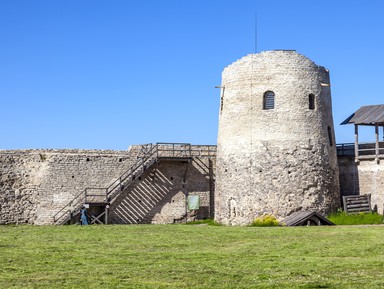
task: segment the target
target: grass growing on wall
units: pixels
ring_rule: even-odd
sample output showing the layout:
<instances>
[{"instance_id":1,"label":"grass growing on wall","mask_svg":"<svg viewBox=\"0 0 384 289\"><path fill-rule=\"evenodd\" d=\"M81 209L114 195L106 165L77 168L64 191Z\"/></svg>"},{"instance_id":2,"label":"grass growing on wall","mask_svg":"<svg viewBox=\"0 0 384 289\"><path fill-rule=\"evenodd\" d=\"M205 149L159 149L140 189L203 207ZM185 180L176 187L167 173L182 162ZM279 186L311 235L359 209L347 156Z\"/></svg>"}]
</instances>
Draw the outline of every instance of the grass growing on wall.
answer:
<instances>
[{"instance_id":1,"label":"grass growing on wall","mask_svg":"<svg viewBox=\"0 0 384 289\"><path fill-rule=\"evenodd\" d=\"M110 226L0 226L0 288L384 288L384 226L260 227L192 226L180 225L112 225Z\"/></svg>"},{"instance_id":2,"label":"grass growing on wall","mask_svg":"<svg viewBox=\"0 0 384 289\"><path fill-rule=\"evenodd\" d=\"M363 213L351 214L347 214L344 212L338 212L329 216L328 219L332 222L337 225L353 225L374 224L383 224L384 222L384 216L380 215L376 213Z\"/></svg>"}]
</instances>

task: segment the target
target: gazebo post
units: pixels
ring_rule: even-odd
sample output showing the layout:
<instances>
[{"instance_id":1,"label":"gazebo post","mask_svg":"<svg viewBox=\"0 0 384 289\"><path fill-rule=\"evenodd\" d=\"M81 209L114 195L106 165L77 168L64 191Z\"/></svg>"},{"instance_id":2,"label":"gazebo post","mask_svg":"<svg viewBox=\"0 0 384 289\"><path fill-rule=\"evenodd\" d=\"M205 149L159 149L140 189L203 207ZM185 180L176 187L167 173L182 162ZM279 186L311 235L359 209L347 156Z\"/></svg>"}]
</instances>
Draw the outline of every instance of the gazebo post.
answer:
<instances>
[{"instance_id":1,"label":"gazebo post","mask_svg":"<svg viewBox=\"0 0 384 289\"><path fill-rule=\"evenodd\" d=\"M341 123L342 125L349 124L354 124L355 128L355 141L354 145L355 153L355 162L359 163L360 158L375 159L378 164L380 161L380 157L384 159L383 156L384 152L383 147L379 147L383 144L380 140L380 127L383 127L383 138L382 140L384 143L384 104L380 105L376 105L362 106L345 120ZM358 126L363 125L373 127L371 126L375 126L375 134L376 138L375 143L375 151L372 147L372 143L364 146L359 150ZM363 151L365 152L361 158L359 155Z\"/></svg>"},{"instance_id":2,"label":"gazebo post","mask_svg":"<svg viewBox=\"0 0 384 289\"><path fill-rule=\"evenodd\" d=\"M355 149L355 162L358 162L359 160L358 142L358 126L357 124L353 125L355 126L355 141L354 145Z\"/></svg>"},{"instance_id":3,"label":"gazebo post","mask_svg":"<svg viewBox=\"0 0 384 289\"><path fill-rule=\"evenodd\" d=\"M378 164L379 162L379 128L377 123L375 123L375 134L376 138L375 147L375 159Z\"/></svg>"}]
</instances>

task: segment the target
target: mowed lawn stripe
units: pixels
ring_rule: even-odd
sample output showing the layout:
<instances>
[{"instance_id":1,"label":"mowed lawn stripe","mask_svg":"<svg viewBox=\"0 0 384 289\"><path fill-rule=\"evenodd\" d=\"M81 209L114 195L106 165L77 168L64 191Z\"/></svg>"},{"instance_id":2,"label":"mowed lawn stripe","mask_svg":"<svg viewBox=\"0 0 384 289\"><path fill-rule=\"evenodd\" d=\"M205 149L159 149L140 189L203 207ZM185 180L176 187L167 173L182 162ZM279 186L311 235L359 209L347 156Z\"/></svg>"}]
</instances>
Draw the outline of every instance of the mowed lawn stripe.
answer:
<instances>
[{"instance_id":1,"label":"mowed lawn stripe","mask_svg":"<svg viewBox=\"0 0 384 289\"><path fill-rule=\"evenodd\" d=\"M130 225L90 226L0 226L0 288L380 288L384 287L384 226L281 227L238 227L167 225Z\"/></svg>"}]
</instances>

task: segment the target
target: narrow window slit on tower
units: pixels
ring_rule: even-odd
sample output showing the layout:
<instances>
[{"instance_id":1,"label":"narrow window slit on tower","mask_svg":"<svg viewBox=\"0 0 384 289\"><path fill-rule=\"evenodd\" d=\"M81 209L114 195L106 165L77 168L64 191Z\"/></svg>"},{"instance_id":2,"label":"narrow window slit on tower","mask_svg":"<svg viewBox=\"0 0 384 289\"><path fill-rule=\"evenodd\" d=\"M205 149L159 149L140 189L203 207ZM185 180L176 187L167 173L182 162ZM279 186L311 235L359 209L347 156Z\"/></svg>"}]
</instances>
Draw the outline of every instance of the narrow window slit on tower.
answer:
<instances>
[{"instance_id":1,"label":"narrow window slit on tower","mask_svg":"<svg viewBox=\"0 0 384 289\"><path fill-rule=\"evenodd\" d=\"M329 142L330 146L333 146L333 144L332 131L330 126L328 126L327 131L328 129L328 134Z\"/></svg>"},{"instance_id":2,"label":"narrow window slit on tower","mask_svg":"<svg viewBox=\"0 0 384 289\"><path fill-rule=\"evenodd\" d=\"M310 110L314 110L315 108L315 96L313 94L309 94L308 98L309 104L309 108Z\"/></svg>"},{"instance_id":3,"label":"narrow window slit on tower","mask_svg":"<svg viewBox=\"0 0 384 289\"><path fill-rule=\"evenodd\" d=\"M220 88L221 89L220 98L220 113L222 112L224 103L224 95L225 87L223 86L216 86L216 88Z\"/></svg>"},{"instance_id":4,"label":"narrow window slit on tower","mask_svg":"<svg viewBox=\"0 0 384 289\"><path fill-rule=\"evenodd\" d=\"M222 95L220 102L220 111L221 113L223 109L223 105L224 99Z\"/></svg>"},{"instance_id":5,"label":"narrow window slit on tower","mask_svg":"<svg viewBox=\"0 0 384 289\"><path fill-rule=\"evenodd\" d=\"M275 96L274 92L270 91L266 91L268 92L265 92L263 102L263 109L266 110L274 109L275 100Z\"/></svg>"}]
</instances>

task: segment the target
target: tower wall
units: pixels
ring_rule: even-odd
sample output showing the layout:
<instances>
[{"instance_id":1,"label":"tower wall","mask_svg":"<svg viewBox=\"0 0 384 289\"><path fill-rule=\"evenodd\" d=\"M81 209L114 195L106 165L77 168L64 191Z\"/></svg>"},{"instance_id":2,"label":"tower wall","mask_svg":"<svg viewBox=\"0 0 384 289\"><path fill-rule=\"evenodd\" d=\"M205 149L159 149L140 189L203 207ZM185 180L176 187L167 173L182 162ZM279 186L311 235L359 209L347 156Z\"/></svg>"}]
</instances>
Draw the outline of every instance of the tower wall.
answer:
<instances>
[{"instance_id":1,"label":"tower wall","mask_svg":"<svg viewBox=\"0 0 384 289\"><path fill-rule=\"evenodd\" d=\"M309 59L293 51L269 51L244 57L225 68L222 75L222 85L219 124L215 201L215 219L223 224L242 225L250 223L255 217L265 214L273 214L280 219L297 210L313 209L324 213L331 211L339 205L339 188L338 171L332 113L329 73L325 68L318 66ZM274 92L274 109L264 109L264 94L269 91ZM314 110L309 108L309 94L313 97Z\"/></svg>"}]
</instances>

